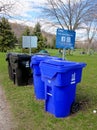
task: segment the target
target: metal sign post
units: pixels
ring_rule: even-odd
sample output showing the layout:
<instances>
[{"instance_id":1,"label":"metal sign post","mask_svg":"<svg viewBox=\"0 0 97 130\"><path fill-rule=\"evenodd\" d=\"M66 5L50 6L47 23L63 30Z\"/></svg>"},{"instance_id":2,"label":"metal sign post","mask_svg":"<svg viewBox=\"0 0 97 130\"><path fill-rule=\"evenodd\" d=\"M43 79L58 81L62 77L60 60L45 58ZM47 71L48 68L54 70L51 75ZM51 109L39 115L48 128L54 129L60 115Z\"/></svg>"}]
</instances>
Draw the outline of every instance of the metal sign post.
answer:
<instances>
[{"instance_id":1,"label":"metal sign post","mask_svg":"<svg viewBox=\"0 0 97 130\"><path fill-rule=\"evenodd\" d=\"M29 53L31 56L31 37L28 38L30 38L30 42Z\"/></svg>"},{"instance_id":2,"label":"metal sign post","mask_svg":"<svg viewBox=\"0 0 97 130\"><path fill-rule=\"evenodd\" d=\"M63 61L65 59L66 51L67 50L63 48L63 56L62 54Z\"/></svg>"}]
</instances>

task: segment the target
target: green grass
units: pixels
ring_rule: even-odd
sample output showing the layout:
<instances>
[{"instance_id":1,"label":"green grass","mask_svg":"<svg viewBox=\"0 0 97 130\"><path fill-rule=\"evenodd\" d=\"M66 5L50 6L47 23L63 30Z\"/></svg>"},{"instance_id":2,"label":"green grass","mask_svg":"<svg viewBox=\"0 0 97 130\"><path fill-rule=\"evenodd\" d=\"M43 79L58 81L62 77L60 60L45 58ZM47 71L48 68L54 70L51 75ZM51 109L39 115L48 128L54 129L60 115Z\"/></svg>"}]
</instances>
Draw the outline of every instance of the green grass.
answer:
<instances>
[{"instance_id":1,"label":"green grass","mask_svg":"<svg viewBox=\"0 0 97 130\"><path fill-rule=\"evenodd\" d=\"M11 110L13 114L14 120L16 122L17 126L18 127L14 130L96 130L97 128L97 122L96 124L97 117L97 113L95 114L94 115L92 111L95 109L97 109L97 65L96 61L97 57L96 53L95 55L88 56L90 55L81 55L77 52L74 52L73 55L69 56L69 55L65 57L69 60L81 62L86 62L87 64L86 68L84 69L83 70L82 80L81 83L78 84L77 87L76 99L81 103L82 109L78 112L66 118L56 118L52 115L44 111L44 101L40 101L35 99L33 86L25 86L19 87L13 84L10 80L8 76L7 62L5 60L6 54L4 53L0 53L0 83L3 87L4 88L7 99L8 100L11 107ZM58 50L54 50L48 49L49 53L53 55L57 55L58 54Z\"/></svg>"}]
</instances>

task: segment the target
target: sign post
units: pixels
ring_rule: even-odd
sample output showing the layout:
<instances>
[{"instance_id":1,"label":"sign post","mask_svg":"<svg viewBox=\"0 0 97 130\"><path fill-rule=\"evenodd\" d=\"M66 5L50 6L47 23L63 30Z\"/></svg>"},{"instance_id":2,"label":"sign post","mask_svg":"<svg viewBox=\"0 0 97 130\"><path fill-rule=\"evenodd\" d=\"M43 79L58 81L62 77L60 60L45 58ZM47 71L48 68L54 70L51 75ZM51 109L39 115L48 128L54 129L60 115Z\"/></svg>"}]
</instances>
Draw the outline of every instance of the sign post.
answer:
<instances>
[{"instance_id":1,"label":"sign post","mask_svg":"<svg viewBox=\"0 0 97 130\"><path fill-rule=\"evenodd\" d=\"M31 48L37 48L37 39L38 41L37 36L23 36L22 39L22 47L25 48L29 48L29 53L31 56Z\"/></svg>"},{"instance_id":2,"label":"sign post","mask_svg":"<svg viewBox=\"0 0 97 130\"><path fill-rule=\"evenodd\" d=\"M75 41L75 35L76 35L75 31L70 30L58 29L57 28L56 41L56 48L62 48L63 50L63 58L64 60L64 56L66 52L66 49L74 49Z\"/></svg>"},{"instance_id":3,"label":"sign post","mask_svg":"<svg viewBox=\"0 0 97 130\"><path fill-rule=\"evenodd\" d=\"M66 49L63 49L63 54L62 58L65 59L65 57Z\"/></svg>"}]
</instances>

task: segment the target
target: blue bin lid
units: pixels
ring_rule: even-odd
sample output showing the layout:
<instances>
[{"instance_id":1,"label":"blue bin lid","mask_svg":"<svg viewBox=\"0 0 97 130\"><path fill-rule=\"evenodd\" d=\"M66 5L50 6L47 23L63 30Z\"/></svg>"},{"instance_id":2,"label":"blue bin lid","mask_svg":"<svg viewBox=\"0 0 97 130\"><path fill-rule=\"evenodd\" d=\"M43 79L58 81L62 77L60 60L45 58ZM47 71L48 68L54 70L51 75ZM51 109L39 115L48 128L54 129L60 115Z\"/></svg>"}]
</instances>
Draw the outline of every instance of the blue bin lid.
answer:
<instances>
[{"instance_id":1,"label":"blue bin lid","mask_svg":"<svg viewBox=\"0 0 97 130\"><path fill-rule=\"evenodd\" d=\"M32 67L32 65L39 64L40 62L41 61L47 59L48 56L46 55L35 55L31 57L30 67Z\"/></svg>"},{"instance_id":2,"label":"blue bin lid","mask_svg":"<svg viewBox=\"0 0 97 130\"><path fill-rule=\"evenodd\" d=\"M53 59L48 59L42 62L48 65L56 66L57 67L61 67L63 69L64 68L65 70L65 68L78 67L85 67L86 65L86 63L80 62L69 61L65 60L57 59L51 58ZM57 69L57 68L56 67L56 69Z\"/></svg>"},{"instance_id":3,"label":"blue bin lid","mask_svg":"<svg viewBox=\"0 0 97 130\"><path fill-rule=\"evenodd\" d=\"M31 57L30 67L32 67L32 65L38 64L42 61L48 59L58 59L62 60L62 58L60 58L53 56L41 55L35 55Z\"/></svg>"},{"instance_id":4,"label":"blue bin lid","mask_svg":"<svg viewBox=\"0 0 97 130\"><path fill-rule=\"evenodd\" d=\"M87 65L84 63L78 62L68 61L57 59L47 59L49 60L42 61L40 64L40 66L42 74L46 76L47 77L52 78L55 74L59 72L60 73L66 73L66 72L71 70L85 67Z\"/></svg>"},{"instance_id":5,"label":"blue bin lid","mask_svg":"<svg viewBox=\"0 0 97 130\"><path fill-rule=\"evenodd\" d=\"M49 56L39 55L35 55L31 57L31 62L32 60L33 64L36 64L43 60L47 58Z\"/></svg>"}]
</instances>

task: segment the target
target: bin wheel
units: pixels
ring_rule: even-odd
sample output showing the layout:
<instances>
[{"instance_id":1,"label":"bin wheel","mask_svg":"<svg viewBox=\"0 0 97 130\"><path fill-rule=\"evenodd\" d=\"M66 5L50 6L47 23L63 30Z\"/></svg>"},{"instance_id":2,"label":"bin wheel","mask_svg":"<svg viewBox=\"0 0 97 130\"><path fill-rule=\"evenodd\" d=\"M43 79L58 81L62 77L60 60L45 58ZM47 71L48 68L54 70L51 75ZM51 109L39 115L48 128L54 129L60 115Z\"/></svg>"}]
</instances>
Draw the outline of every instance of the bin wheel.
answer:
<instances>
[{"instance_id":1,"label":"bin wheel","mask_svg":"<svg viewBox=\"0 0 97 130\"><path fill-rule=\"evenodd\" d=\"M76 102L74 102L71 107L71 113L75 113L79 111L80 107L80 104Z\"/></svg>"}]
</instances>

